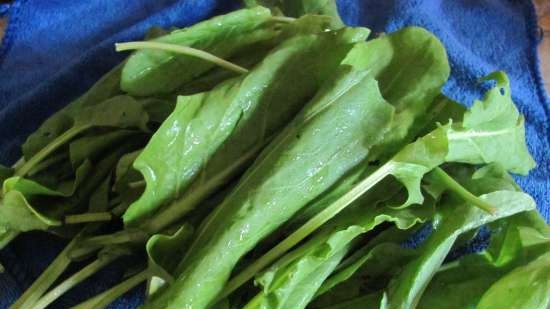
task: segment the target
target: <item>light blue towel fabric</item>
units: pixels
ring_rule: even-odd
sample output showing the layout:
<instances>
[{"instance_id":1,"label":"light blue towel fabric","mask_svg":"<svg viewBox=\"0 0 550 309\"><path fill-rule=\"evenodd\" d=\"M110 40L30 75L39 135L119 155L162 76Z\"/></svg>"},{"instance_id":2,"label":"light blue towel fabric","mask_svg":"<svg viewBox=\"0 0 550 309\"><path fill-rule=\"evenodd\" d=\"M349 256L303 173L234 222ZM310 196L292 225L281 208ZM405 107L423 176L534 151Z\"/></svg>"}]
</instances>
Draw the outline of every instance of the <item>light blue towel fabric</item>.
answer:
<instances>
[{"instance_id":1,"label":"light blue towel fabric","mask_svg":"<svg viewBox=\"0 0 550 309\"><path fill-rule=\"evenodd\" d=\"M20 156L20 146L28 134L37 128L44 119L79 95L103 74L121 60L124 55L116 54L113 47L114 42L140 39L150 26L186 26L208 17L239 7L239 1L191 0L99 0L89 1L17 0L10 5L0 4L0 13L9 15L9 25L0 52L0 163L11 164ZM509 0L343 0L337 2L344 21L351 25L364 25L378 32L392 32L404 26L415 25L422 26L437 34L447 49L453 73L444 90L445 94L456 100L469 104L481 94L477 79L495 70L504 70L510 75L513 97L526 119L528 146L539 166L527 177L517 177L519 184L535 198L544 217L550 221L550 157L546 154L550 149L549 102L540 73L536 48L539 40L539 36L533 4L529 1ZM0 253L0 262L7 266L7 272L0 276L0 308L5 308L26 288L62 247L62 242L42 233L32 233L20 237ZM96 293L117 281L121 275L120 267L114 265L89 280L54 304L51 308L64 308ZM108 308L119 309L135 308L141 300L141 289L130 292Z\"/></svg>"}]
</instances>

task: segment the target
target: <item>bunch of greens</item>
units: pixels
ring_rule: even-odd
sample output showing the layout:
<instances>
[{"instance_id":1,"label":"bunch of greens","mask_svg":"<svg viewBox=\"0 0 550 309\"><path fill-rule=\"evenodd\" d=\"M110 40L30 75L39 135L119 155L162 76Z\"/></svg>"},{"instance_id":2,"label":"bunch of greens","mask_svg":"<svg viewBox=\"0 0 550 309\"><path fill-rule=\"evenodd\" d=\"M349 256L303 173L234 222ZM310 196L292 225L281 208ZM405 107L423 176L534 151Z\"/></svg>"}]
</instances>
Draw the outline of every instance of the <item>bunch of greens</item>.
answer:
<instances>
[{"instance_id":1,"label":"bunch of greens","mask_svg":"<svg viewBox=\"0 0 550 309\"><path fill-rule=\"evenodd\" d=\"M516 185L508 173L527 174L535 165L525 145L524 121L512 101L507 75L498 71L484 78L494 84L469 110L440 94L450 72L445 49L434 35L421 28L410 27L367 41L369 29L345 27L337 15L335 1L260 1L246 1L251 7L213 18L185 29L151 31L144 41L117 44L117 50L137 50L80 97L49 118L22 146L23 158L11 168L0 167L0 249L22 232L42 230L70 239L70 243L10 309L44 309L69 290L122 255L137 260L120 283L73 308L103 308L139 283L147 281L147 301L141 308L247 308L544 308L549 305L550 259L550 229L537 213L534 201ZM459 256L473 236L490 231L489 245L477 252ZM90 264L59 281L72 261L91 260ZM410 244L428 230L427 239Z\"/></svg>"}]
</instances>

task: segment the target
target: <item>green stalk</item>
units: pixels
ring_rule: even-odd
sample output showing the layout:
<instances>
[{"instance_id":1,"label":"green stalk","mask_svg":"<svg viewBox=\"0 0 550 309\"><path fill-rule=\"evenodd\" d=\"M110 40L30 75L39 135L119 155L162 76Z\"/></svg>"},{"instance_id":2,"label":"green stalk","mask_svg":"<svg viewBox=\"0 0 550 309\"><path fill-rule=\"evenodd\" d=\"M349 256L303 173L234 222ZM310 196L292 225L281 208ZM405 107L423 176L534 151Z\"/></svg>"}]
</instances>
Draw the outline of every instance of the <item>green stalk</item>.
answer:
<instances>
[{"instance_id":1,"label":"green stalk","mask_svg":"<svg viewBox=\"0 0 550 309\"><path fill-rule=\"evenodd\" d=\"M151 275L149 268L145 270L127 279L115 286L110 289L99 294L94 297L71 308L72 309L102 309L106 307L111 303L124 294L142 282L148 279Z\"/></svg>"},{"instance_id":2,"label":"green stalk","mask_svg":"<svg viewBox=\"0 0 550 309\"><path fill-rule=\"evenodd\" d=\"M145 232L138 230L121 230L121 231L110 234L91 237L82 240L82 244L86 246L102 246L122 244L134 242L145 242L148 236Z\"/></svg>"},{"instance_id":3,"label":"green stalk","mask_svg":"<svg viewBox=\"0 0 550 309\"><path fill-rule=\"evenodd\" d=\"M247 267L236 276L229 281L217 300L218 301L226 297L253 277L257 273L269 265L286 252L344 209L359 197L391 173L393 166L390 161L382 166L369 176L357 184L349 191L329 206L315 216L253 263Z\"/></svg>"},{"instance_id":4,"label":"green stalk","mask_svg":"<svg viewBox=\"0 0 550 309\"><path fill-rule=\"evenodd\" d=\"M65 221L64 219L65 224L77 224L93 222L101 222L108 221L112 220L112 214L109 212L91 212L89 213L77 214L73 215L69 215L65 216Z\"/></svg>"},{"instance_id":5,"label":"green stalk","mask_svg":"<svg viewBox=\"0 0 550 309\"><path fill-rule=\"evenodd\" d=\"M75 237L49 265L33 283L20 297L16 302L9 307L9 309L31 309L38 299L43 295L65 270L71 262L71 259L69 255L70 251L75 247L78 237Z\"/></svg>"},{"instance_id":6,"label":"green stalk","mask_svg":"<svg viewBox=\"0 0 550 309\"><path fill-rule=\"evenodd\" d=\"M442 169L437 166L432 172L447 188L458 195L464 200L485 211L493 215L496 211L496 208L494 206L487 202L474 195L455 180Z\"/></svg>"},{"instance_id":7,"label":"green stalk","mask_svg":"<svg viewBox=\"0 0 550 309\"><path fill-rule=\"evenodd\" d=\"M66 292L104 267L117 258L120 255L108 255L108 256L99 258L65 280L56 287L51 290L36 302L32 309L44 309L53 302Z\"/></svg>"},{"instance_id":8,"label":"green stalk","mask_svg":"<svg viewBox=\"0 0 550 309\"><path fill-rule=\"evenodd\" d=\"M296 21L296 18L283 16L275 16L271 17L272 20L277 22L290 23Z\"/></svg>"},{"instance_id":9,"label":"green stalk","mask_svg":"<svg viewBox=\"0 0 550 309\"><path fill-rule=\"evenodd\" d=\"M56 138L45 147L35 154L30 160L23 163L15 170L15 176L24 176L36 165L68 141L80 133L88 128L88 126L77 126L71 128Z\"/></svg>"},{"instance_id":10,"label":"green stalk","mask_svg":"<svg viewBox=\"0 0 550 309\"><path fill-rule=\"evenodd\" d=\"M167 51L198 58L215 64L229 70L240 74L247 73L247 69L225 60L207 52L186 46L158 42L146 41L133 41L135 42L117 43L115 45L116 51L121 51L141 49L153 49Z\"/></svg>"}]
</instances>

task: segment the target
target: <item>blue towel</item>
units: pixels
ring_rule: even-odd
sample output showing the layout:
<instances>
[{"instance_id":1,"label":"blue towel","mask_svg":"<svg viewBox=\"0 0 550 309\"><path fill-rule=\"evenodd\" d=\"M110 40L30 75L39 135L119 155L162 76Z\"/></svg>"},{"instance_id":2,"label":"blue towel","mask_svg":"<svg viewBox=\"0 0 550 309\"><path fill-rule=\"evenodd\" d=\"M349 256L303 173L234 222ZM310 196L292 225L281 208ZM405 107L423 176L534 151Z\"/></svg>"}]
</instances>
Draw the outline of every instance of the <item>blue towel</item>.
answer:
<instances>
[{"instance_id":1,"label":"blue towel","mask_svg":"<svg viewBox=\"0 0 550 309\"><path fill-rule=\"evenodd\" d=\"M43 120L76 97L125 56L114 52L113 42L140 39L147 29L153 25L182 27L238 7L238 1L193 0L133 0L58 1L20 0L8 6L0 4L0 14L9 14L9 24L0 52L0 163L11 164L20 156L19 148L26 136L38 127ZM447 49L453 73L444 90L445 94L458 101L471 104L481 91L476 79L498 69L506 70L511 80L513 97L526 119L528 146L539 166L527 177L517 177L519 184L535 198L546 219L550 221L550 156L544 154L549 150L549 102L540 73L536 48L539 36L533 4L529 1L509 0L355 0L338 1L340 12L347 24L367 26L377 32L392 32L404 26L415 25L424 27L435 33L442 41ZM20 237L0 253L0 261L8 270L0 276L0 308L6 308L34 279L62 246L62 242L42 233L31 233ZM64 308L98 292L106 286L114 284L122 274L119 267L114 265L90 279L50 307ZM141 300L142 290L136 288L108 308L134 308Z\"/></svg>"}]
</instances>

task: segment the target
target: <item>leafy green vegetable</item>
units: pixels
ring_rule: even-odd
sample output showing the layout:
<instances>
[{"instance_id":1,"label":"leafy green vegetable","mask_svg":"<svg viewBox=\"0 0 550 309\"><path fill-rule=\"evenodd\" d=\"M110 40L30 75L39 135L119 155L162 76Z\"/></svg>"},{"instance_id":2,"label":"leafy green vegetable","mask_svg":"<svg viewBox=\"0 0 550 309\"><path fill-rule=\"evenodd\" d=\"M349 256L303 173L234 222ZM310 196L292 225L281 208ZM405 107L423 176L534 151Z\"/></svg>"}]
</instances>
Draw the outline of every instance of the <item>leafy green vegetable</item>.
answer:
<instances>
[{"instance_id":1,"label":"leafy green vegetable","mask_svg":"<svg viewBox=\"0 0 550 309\"><path fill-rule=\"evenodd\" d=\"M298 210L327 188L368 154L369 147L381 138L380 132L390 122L393 110L380 96L376 83L367 73L343 69L335 80L329 83L300 113L258 158L253 167L249 169L235 189L203 224L187 256L180 265L176 282L145 307L177 307L184 304L190 308L205 308L221 290L231 271L242 255L248 251L261 239L279 226ZM227 227L223 222L233 222Z\"/></svg>"},{"instance_id":2,"label":"leafy green vegetable","mask_svg":"<svg viewBox=\"0 0 550 309\"><path fill-rule=\"evenodd\" d=\"M34 133L30 135L22 146L22 150L24 157L27 161L70 128L72 124L71 119L75 118L81 108L98 104L121 93L119 86L120 80L121 65L114 68L94 84L88 91L46 120Z\"/></svg>"},{"instance_id":3,"label":"leafy green vegetable","mask_svg":"<svg viewBox=\"0 0 550 309\"><path fill-rule=\"evenodd\" d=\"M339 215L320 230L312 239L283 257L259 276L256 281L264 287L262 292L250 302L262 308L304 308L315 294L328 275L330 275L341 259L349 249L353 241L360 235L366 233L384 222L394 222L399 229L409 229L418 222L422 222L433 215L433 208L428 205L420 205L402 210L398 210L382 205L378 205L371 199L360 199L356 204ZM293 297L297 293L301 295L298 302L293 301ZM301 285L300 291L296 291L295 285ZM319 272L318 269L326 269L326 272Z\"/></svg>"},{"instance_id":4,"label":"leafy green vegetable","mask_svg":"<svg viewBox=\"0 0 550 309\"><path fill-rule=\"evenodd\" d=\"M528 151L525 141L524 119L519 113L512 101L509 80L503 72L496 72L483 79L496 81L496 86L488 90L481 101L476 101L469 111L465 113L460 129L451 128L448 134L450 151L447 160L457 162L463 162L472 164L489 163L497 162L508 171L525 175L534 167L535 163Z\"/></svg>"},{"instance_id":5,"label":"leafy green vegetable","mask_svg":"<svg viewBox=\"0 0 550 309\"><path fill-rule=\"evenodd\" d=\"M393 207L402 208L415 204L421 204L424 200L421 190L421 181L425 174L444 163L449 157L457 161L461 161L461 155L476 151L482 152L483 147L477 147L469 145L462 146L471 150L462 152L462 148L448 148L448 142L456 142L448 138L449 132L453 132L450 125L441 126L425 136L406 146L380 167L355 184L345 193L317 214L252 264L231 280L226 287L224 295L231 292L248 280L258 271L265 267L328 221L385 178L392 175L404 186L408 193L405 201ZM500 196L494 200L476 197L450 177L439 177L446 188L458 194L463 199L486 210L492 202L499 201ZM498 104L508 104L513 106L513 102L506 100L501 100L503 95L499 97L485 97L485 102L488 106ZM485 163L500 163L506 161L508 157L496 157ZM475 132L475 129L461 127L462 132ZM444 171L438 169L437 174L445 175ZM486 112L490 109L483 109L477 113ZM530 156L526 156L527 165L530 161ZM525 143L520 138L516 143ZM521 151L521 147L512 147ZM516 108L507 110L513 112ZM494 120L498 124L499 119ZM454 238L450 243L454 243Z\"/></svg>"},{"instance_id":6,"label":"leafy green vegetable","mask_svg":"<svg viewBox=\"0 0 550 309\"><path fill-rule=\"evenodd\" d=\"M529 263L547 252L550 248L550 229L537 212L534 210L517 214L513 216L499 220L489 225L492 232L491 241L487 249L477 254L463 256L456 261L443 266L438 272L428 286L420 301L418 308L431 308L445 304L450 308L476 307L481 298L492 285L516 267L520 267Z\"/></svg>"},{"instance_id":7,"label":"leafy green vegetable","mask_svg":"<svg viewBox=\"0 0 550 309\"><path fill-rule=\"evenodd\" d=\"M388 290L388 304L393 308L411 308L417 305L424 290L431 279L444 260L459 235L467 231L478 227L489 222L523 211L535 209L535 204L531 197L524 193L509 191L496 191L485 194L479 197L501 207L494 215L488 214L477 208L469 207L460 202L450 201L446 204L439 206L440 216L434 224L434 232L422 246L420 257L406 266L401 274L390 283Z\"/></svg>"},{"instance_id":8,"label":"leafy green vegetable","mask_svg":"<svg viewBox=\"0 0 550 309\"><path fill-rule=\"evenodd\" d=\"M130 96L116 96L101 103L80 108L73 115L69 110L65 113L58 113L59 117L64 117L66 128L63 133L58 136L28 159L20 168L16 169L15 174L23 177L28 172L37 164L60 147L78 135L89 129L97 127L136 128L148 131L147 127L148 117L141 104Z\"/></svg>"},{"instance_id":9,"label":"leafy green vegetable","mask_svg":"<svg viewBox=\"0 0 550 309\"><path fill-rule=\"evenodd\" d=\"M176 220L241 170L302 106L305 101L313 95L319 84L340 61L352 44L365 38L368 33L359 27L333 34L298 36L287 41L267 56L257 67L244 77L222 83L212 91L188 97L181 97L175 112L164 122L135 163L135 167L142 172L147 183L145 191L138 201L131 206L124 215L125 225L134 227L147 218L154 217L145 229L154 233ZM317 50L330 42L333 50L325 55L332 60L322 63ZM297 80L289 80L283 77L293 75ZM164 210L156 215L157 209L163 206Z\"/></svg>"},{"instance_id":10,"label":"leafy green vegetable","mask_svg":"<svg viewBox=\"0 0 550 309\"><path fill-rule=\"evenodd\" d=\"M550 296L548 292L550 289L550 253L546 253L527 265L517 268L491 286L487 292L481 298L478 308L482 309L498 307L525 308L544 308L550 306Z\"/></svg>"}]
</instances>

